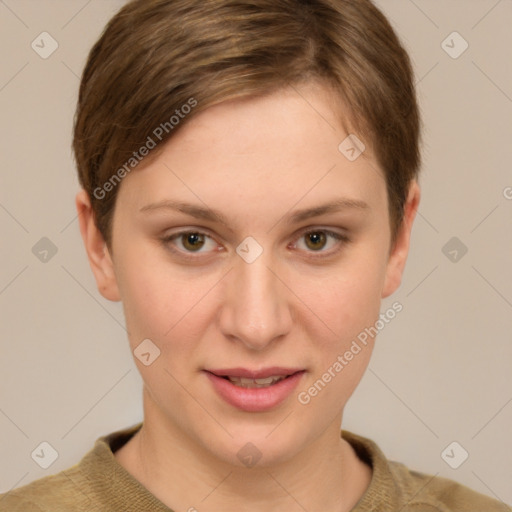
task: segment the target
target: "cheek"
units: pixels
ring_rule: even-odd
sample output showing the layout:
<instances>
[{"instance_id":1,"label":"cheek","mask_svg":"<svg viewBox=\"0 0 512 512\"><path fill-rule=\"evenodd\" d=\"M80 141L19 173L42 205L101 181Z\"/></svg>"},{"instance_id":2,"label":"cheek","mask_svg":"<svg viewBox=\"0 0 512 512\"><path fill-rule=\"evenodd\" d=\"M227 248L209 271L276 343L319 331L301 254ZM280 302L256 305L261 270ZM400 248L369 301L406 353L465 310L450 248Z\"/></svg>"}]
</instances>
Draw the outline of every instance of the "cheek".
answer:
<instances>
[{"instance_id":1,"label":"cheek","mask_svg":"<svg viewBox=\"0 0 512 512\"><path fill-rule=\"evenodd\" d=\"M374 252L363 251L348 258L336 271L330 272L321 279L316 279L314 283L308 279L302 281L302 288L298 293L315 314L310 316L308 336L316 346L312 363L313 373L300 391L299 402L309 407L308 403L316 410L338 410L342 408L357 386L367 367L373 350L375 335L372 329L379 317L381 302L380 293L385 273L385 258L377 256L382 253L374 248Z\"/></svg>"},{"instance_id":2,"label":"cheek","mask_svg":"<svg viewBox=\"0 0 512 512\"><path fill-rule=\"evenodd\" d=\"M126 255L118 265L117 277L127 325L132 343L136 343L139 338L147 338L159 340L159 347L164 339L172 335L173 331L177 330L182 322L195 314L194 307L201 299L200 291L194 284L197 280L175 272L170 264L166 263L160 259L150 259L137 252L132 255ZM202 289L208 285L203 283Z\"/></svg>"},{"instance_id":3,"label":"cheek","mask_svg":"<svg viewBox=\"0 0 512 512\"><path fill-rule=\"evenodd\" d=\"M378 318L380 307L380 297L378 293L378 276L371 276L368 272L364 278L339 278L326 281L322 291L318 291L310 296L312 308L320 320L313 318L309 324L308 338L313 342L314 348L311 352L311 374L298 391L297 399L312 415L333 418L341 412L360 381L369 363L374 345L374 337L368 335L368 328L374 325Z\"/></svg>"},{"instance_id":4,"label":"cheek","mask_svg":"<svg viewBox=\"0 0 512 512\"><path fill-rule=\"evenodd\" d=\"M337 349L342 348L347 341L358 335L361 330L374 323L379 314L381 298L381 291L385 274L385 266L376 258L370 261L366 258L354 256L335 269L331 270L319 278L310 277L298 279L297 295L302 298L304 302L317 316L318 329L323 329L324 337L329 345L333 344Z\"/></svg>"}]
</instances>

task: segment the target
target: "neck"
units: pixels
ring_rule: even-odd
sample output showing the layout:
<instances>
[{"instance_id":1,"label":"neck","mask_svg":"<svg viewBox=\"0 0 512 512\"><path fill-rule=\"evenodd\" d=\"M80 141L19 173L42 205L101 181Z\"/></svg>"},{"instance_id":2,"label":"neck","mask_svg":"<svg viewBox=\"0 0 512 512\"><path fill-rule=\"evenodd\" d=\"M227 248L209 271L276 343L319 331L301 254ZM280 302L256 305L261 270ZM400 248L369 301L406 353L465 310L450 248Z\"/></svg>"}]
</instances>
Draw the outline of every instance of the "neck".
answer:
<instances>
[{"instance_id":1,"label":"neck","mask_svg":"<svg viewBox=\"0 0 512 512\"><path fill-rule=\"evenodd\" d=\"M369 485L371 478L371 468L359 460L352 447L340 435L341 414L337 416L326 430L304 450L285 462L264 467L241 468L221 461L197 443L175 425L170 425L159 413L154 403L145 395L144 404L145 421L142 428L128 443L114 454L118 462L164 504L174 510L223 511L227 512L243 510L248 512L266 510L270 512L285 510L301 510L329 512L348 512L353 508Z\"/></svg>"}]
</instances>

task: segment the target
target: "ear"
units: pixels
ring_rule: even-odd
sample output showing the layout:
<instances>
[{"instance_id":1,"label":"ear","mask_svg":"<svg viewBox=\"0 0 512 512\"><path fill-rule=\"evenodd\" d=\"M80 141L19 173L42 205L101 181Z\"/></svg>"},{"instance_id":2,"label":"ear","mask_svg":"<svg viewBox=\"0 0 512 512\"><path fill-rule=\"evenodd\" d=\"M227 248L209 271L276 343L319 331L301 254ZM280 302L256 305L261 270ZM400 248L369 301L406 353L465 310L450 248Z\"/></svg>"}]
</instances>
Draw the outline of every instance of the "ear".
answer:
<instances>
[{"instance_id":1,"label":"ear","mask_svg":"<svg viewBox=\"0 0 512 512\"><path fill-rule=\"evenodd\" d=\"M406 202L404 206L404 216L395 241L390 253L387 265L385 280L382 292L382 298L387 297L396 291L400 284L410 246L410 239L413 222L419 205L420 197L420 190L417 182L413 181L410 185Z\"/></svg>"},{"instance_id":2,"label":"ear","mask_svg":"<svg viewBox=\"0 0 512 512\"><path fill-rule=\"evenodd\" d=\"M94 274L98 289L102 296L111 301L121 301L112 259L106 243L95 222L95 216L91 206L90 198L85 190L81 190L76 196L75 200L77 209L81 235L87 254L90 266Z\"/></svg>"}]
</instances>

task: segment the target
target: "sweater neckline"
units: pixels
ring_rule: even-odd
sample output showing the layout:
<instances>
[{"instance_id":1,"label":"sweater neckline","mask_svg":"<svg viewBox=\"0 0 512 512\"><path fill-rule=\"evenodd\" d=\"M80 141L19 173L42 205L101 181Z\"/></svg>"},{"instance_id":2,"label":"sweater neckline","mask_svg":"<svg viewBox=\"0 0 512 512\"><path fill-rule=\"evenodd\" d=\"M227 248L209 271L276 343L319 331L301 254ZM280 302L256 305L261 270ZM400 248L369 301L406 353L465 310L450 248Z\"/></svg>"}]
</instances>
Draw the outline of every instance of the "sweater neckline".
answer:
<instances>
[{"instance_id":1,"label":"sweater neckline","mask_svg":"<svg viewBox=\"0 0 512 512\"><path fill-rule=\"evenodd\" d=\"M133 437L142 428L142 422L128 428L110 433L97 439L92 450L84 456L80 464L82 471L92 487L92 491L101 502L125 512L138 512L142 510L150 510L156 512L173 512L127 471L115 458L114 453ZM372 468L372 477L369 486L365 492L351 512L366 512L370 510L379 510L379 512L395 512L398 506L398 493L389 464L385 456L378 446L371 440L342 429L340 434L354 449L358 457ZM102 477L98 478L99 473Z\"/></svg>"}]
</instances>

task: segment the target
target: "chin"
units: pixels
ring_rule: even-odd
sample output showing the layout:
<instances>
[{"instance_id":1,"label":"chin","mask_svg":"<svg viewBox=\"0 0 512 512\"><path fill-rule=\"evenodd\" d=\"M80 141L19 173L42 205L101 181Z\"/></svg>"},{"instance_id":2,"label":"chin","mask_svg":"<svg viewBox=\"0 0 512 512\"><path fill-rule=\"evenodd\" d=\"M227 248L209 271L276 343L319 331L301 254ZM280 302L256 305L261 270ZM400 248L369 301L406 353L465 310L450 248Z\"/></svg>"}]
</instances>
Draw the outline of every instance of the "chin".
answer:
<instances>
[{"instance_id":1,"label":"chin","mask_svg":"<svg viewBox=\"0 0 512 512\"><path fill-rule=\"evenodd\" d=\"M282 418L270 425L259 426L253 425L243 426L239 424L227 429L233 437L227 435L220 434L214 442L211 438L203 439L203 444L210 453L217 459L231 466L251 468L267 468L274 467L287 462L303 450L308 443L306 432L298 432L299 428L304 429L305 425L280 425Z\"/></svg>"}]
</instances>

